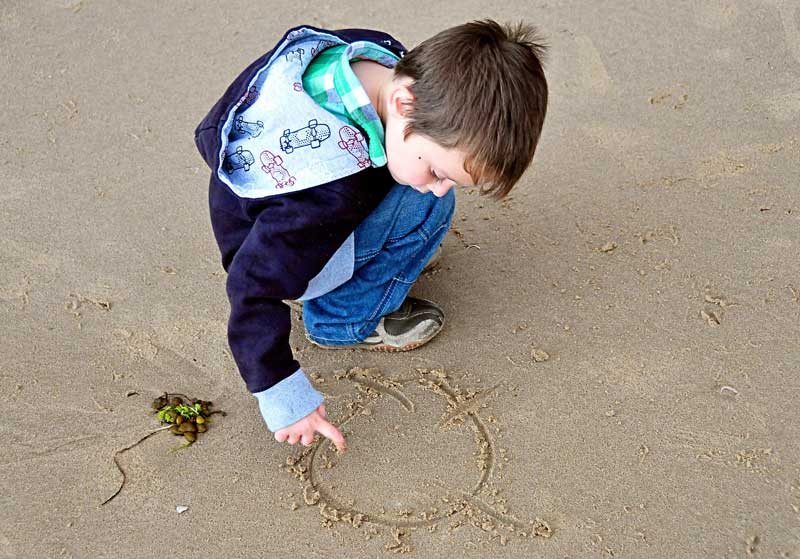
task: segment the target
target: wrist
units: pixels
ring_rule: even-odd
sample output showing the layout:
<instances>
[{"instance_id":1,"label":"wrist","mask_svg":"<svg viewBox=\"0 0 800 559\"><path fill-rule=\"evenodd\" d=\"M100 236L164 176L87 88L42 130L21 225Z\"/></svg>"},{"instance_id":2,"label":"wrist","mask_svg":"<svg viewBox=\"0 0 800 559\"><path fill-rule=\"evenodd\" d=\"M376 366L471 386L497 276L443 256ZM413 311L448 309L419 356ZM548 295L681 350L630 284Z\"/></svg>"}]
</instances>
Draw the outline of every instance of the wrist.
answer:
<instances>
[{"instance_id":1,"label":"wrist","mask_svg":"<svg viewBox=\"0 0 800 559\"><path fill-rule=\"evenodd\" d=\"M293 374L266 390L253 394L258 401L260 412L269 430L274 432L284 428L296 422L310 414L320 406L324 399L323 395L315 389L301 368Z\"/></svg>"}]
</instances>

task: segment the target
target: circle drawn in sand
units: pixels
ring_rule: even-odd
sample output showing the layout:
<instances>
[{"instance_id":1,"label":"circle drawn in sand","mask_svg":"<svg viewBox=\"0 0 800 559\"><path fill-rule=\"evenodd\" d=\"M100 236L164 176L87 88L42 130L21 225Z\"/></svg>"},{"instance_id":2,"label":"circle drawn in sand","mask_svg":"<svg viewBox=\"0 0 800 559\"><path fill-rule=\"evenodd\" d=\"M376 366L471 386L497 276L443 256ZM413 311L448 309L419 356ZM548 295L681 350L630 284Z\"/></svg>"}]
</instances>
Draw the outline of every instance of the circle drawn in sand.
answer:
<instances>
[{"instance_id":1,"label":"circle drawn in sand","mask_svg":"<svg viewBox=\"0 0 800 559\"><path fill-rule=\"evenodd\" d=\"M460 515L465 515L468 522L500 539L503 544L507 538L497 533L501 527L521 537L536 536L549 537L552 529L540 519L525 523L508 513L502 500L500 505L489 503L485 496L498 494L488 488L495 469L498 452L493 436L480 414L487 397L495 393L499 385L480 390L463 390L450 384L447 373L439 370L418 369L414 376L402 379L389 379L376 370L355 368L336 375L337 379L354 383L357 397L347 405L348 415L338 423L340 428L357 426L359 418L373 420L372 403L384 398L395 400L406 414L422 415L409 395L409 387L416 386L441 398L445 404L445 410L433 427L438 432L446 432L451 427L466 423L471 428L477 448L477 469L472 487L456 488L450 483L433 482L417 488L437 504L419 512L412 507L391 513L383 507L358 507L353 499L349 499L333 484L325 483L324 474L334 465L331 457L335 454L328 439L321 439L298 455L287 458L288 469L304 483L303 498L307 505L318 506L325 523L344 522L359 528L363 522L394 529L396 543L391 546L408 547L400 538L408 533L401 530L427 528L433 532L441 522L450 521L450 530L464 523ZM378 489L373 487L360 487L361 495ZM379 441L370 438L369 445L381 448ZM403 460L404 464L412 464L413 460Z\"/></svg>"}]
</instances>

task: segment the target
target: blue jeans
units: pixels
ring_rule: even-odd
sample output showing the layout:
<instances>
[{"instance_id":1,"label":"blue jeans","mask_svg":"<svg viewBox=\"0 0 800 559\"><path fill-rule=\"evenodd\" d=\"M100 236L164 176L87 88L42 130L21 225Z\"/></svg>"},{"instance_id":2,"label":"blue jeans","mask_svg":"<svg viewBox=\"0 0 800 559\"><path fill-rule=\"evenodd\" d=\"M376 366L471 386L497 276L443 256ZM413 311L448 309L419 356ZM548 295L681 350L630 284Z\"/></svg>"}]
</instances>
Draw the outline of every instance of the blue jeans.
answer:
<instances>
[{"instance_id":1,"label":"blue jeans","mask_svg":"<svg viewBox=\"0 0 800 559\"><path fill-rule=\"evenodd\" d=\"M303 319L308 334L314 341L326 345L350 345L360 342L373 333L382 317L398 309L421 272L442 242L449 228L455 208L455 197L452 189L441 199L430 193L422 194L407 186L397 184L389 192L381 203L355 230L355 260L353 277L329 293L304 302Z\"/></svg>"}]
</instances>

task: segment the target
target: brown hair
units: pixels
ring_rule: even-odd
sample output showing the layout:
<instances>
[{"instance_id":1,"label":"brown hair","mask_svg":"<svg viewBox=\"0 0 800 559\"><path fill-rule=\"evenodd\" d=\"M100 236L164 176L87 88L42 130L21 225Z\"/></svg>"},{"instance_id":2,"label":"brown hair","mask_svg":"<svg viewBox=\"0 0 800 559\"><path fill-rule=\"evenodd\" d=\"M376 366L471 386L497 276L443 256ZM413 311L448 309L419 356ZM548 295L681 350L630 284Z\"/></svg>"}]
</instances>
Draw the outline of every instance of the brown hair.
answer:
<instances>
[{"instance_id":1,"label":"brown hair","mask_svg":"<svg viewBox=\"0 0 800 559\"><path fill-rule=\"evenodd\" d=\"M533 27L522 23L505 27L490 19L468 23L445 30L426 40L410 51L395 67L396 77L406 76L414 80L409 87L414 97L404 134L417 133L428 137L445 148L458 148L466 153L465 169L482 187L481 191L502 199L510 191L532 161L546 114L548 89L542 66L545 48Z\"/></svg>"}]
</instances>

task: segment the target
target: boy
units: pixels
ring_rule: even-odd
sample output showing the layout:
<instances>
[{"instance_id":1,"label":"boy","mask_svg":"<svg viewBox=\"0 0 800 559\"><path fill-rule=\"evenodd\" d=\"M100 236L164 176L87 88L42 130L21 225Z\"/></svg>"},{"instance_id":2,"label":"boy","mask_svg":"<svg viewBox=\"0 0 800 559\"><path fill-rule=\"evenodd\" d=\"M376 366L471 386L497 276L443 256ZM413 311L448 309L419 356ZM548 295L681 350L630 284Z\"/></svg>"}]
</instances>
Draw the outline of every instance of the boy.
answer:
<instances>
[{"instance_id":1,"label":"boy","mask_svg":"<svg viewBox=\"0 0 800 559\"><path fill-rule=\"evenodd\" d=\"M277 47L251 64L233 83L196 130L195 143L212 170L209 197L212 225L227 275L227 291L231 306L228 334L231 350L246 385L258 400L260 413L278 441L311 445L317 431L344 451L344 437L327 419L322 395L314 389L289 347L290 310L283 300L304 300L303 319L309 341L324 348L356 348L381 351L407 351L428 342L443 328L444 312L434 303L406 296L414 282L439 247L453 217L455 185L481 185L482 192L505 197L533 159L546 111L548 90L540 59L544 51L528 26L504 27L490 20L457 26L439 33L406 54L404 47L388 34L364 30L326 31L305 26L288 31Z\"/></svg>"}]
</instances>

